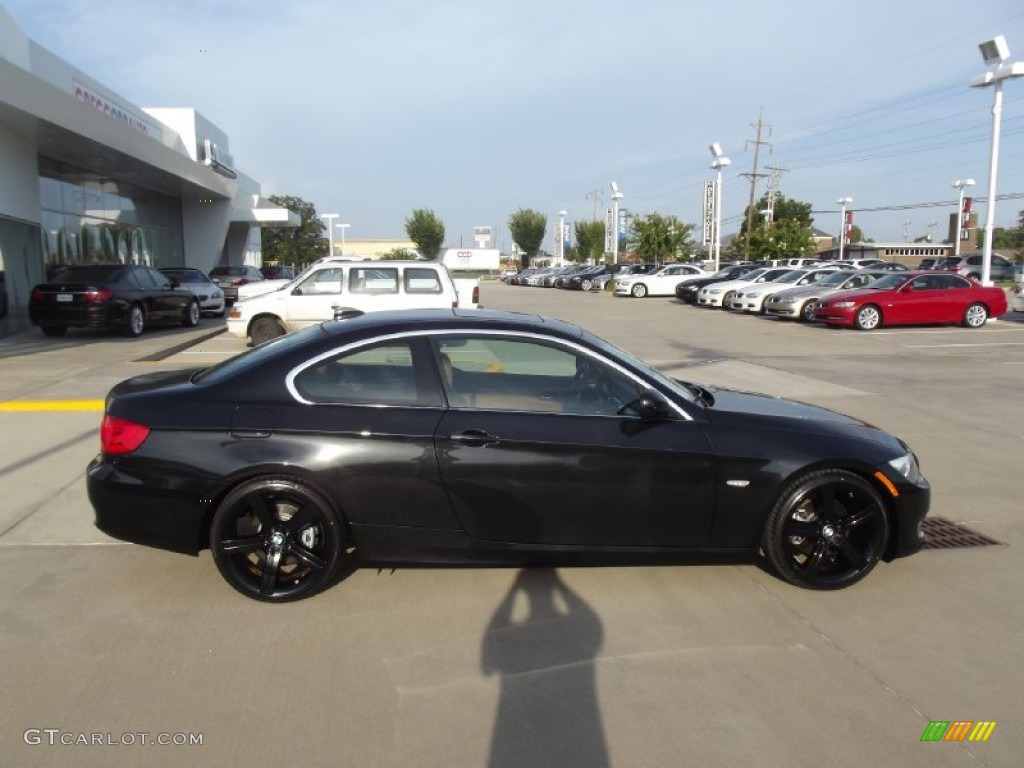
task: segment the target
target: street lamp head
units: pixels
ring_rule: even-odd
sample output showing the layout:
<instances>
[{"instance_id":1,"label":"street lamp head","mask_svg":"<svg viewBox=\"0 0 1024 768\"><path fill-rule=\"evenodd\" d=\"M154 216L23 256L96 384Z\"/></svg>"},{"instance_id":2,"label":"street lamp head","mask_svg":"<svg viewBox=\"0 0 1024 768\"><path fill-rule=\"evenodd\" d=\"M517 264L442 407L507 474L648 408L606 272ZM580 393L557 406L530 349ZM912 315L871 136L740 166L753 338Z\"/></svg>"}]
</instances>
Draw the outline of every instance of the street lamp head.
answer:
<instances>
[{"instance_id":1,"label":"street lamp head","mask_svg":"<svg viewBox=\"0 0 1024 768\"><path fill-rule=\"evenodd\" d=\"M975 180L972 178L968 178L963 180L956 180L952 185L954 188L961 189L964 187L973 186L976 184Z\"/></svg>"},{"instance_id":2,"label":"street lamp head","mask_svg":"<svg viewBox=\"0 0 1024 768\"><path fill-rule=\"evenodd\" d=\"M614 181L613 180L610 184L611 189L613 194L618 194L619 192L619 188L616 182Z\"/></svg>"},{"instance_id":3,"label":"street lamp head","mask_svg":"<svg viewBox=\"0 0 1024 768\"><path fill-rule=\"evenodd\" d=\"M727 157L722 156L714 159L710 166L713 170L720 170L725 167L731 165L731 160Z\"/></svg>"},{"instance_id":4,"label":"street lamp head","mask_svg":"<svg viewBox=\"0 0 1024 768\"><path fill-rule=\"evenodd\" d=\"M985 64L990 65L998 65L1003 63L1009 56L1009 50L1004 35L999 35L994 38L983 42L978 46Z\"/></svg>"},{"instance_id":5,"label":"street lamp head","mask_svg":"<svg viewBox=\"0 0 1024 768\"><path fill-rule=\"evenodd\" d=\"M709 145L709 149L714 159L719 159L723 157L723 152L720 144L716 142Z\"/></svg>"},{"instance_id":6,"label":"street lamp head","mask_svg":"<svg viewBox=\"0 0 1024 768\"><path fill-rule=\"evenodd\" d=\"M558 213L559 216L563 217L568 215L568 211L566 210L560 210Z\"/></svg>"},{"instance_id":7,"label":"street lamp head","mask_svg":"<svg viewBox=\"0 0 1024 768\"><path fill-rule=\"evenodd\" d=\"M837 204L844 206L850 205L854 200L850 197L844 197L837 200Z\"/></svg>"}]
</instances>

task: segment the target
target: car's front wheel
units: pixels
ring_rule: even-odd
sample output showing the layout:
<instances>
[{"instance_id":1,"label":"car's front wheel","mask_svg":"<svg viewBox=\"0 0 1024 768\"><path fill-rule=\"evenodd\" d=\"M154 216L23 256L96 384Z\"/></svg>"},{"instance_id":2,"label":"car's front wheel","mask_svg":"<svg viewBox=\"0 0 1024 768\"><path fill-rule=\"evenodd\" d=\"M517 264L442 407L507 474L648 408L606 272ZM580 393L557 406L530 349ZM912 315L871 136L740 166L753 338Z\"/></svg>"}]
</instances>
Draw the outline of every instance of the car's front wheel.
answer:
<instances>
[{"instance_id":1,"label":"car's front wheel","mask_svg":"<svg viewBox=\"0 0 1024 768\"><path fill-rule=\"evenodd\" d=\"M200 321L201 315L201 309L198 300L193 300L188 303L182 319L182 325L189 328L197 326Z\"/></svg>"},{"instance_id":2,"label":"car's front wheel","mask_svg":"<svg viewBox=\"0 0 1024 768\"><path fill-rule=\"evenodd\" d=\"M813 322L816 303L816 300L809 300L803 304L799 312L799 318L804 322Z\"/></svg>"},{"instance_id":3,"label":"car's front wheel","mask_svg":"<svg viewBox=\"0 0 1024 768\"><path fill-rule=\"evenodd\" d=\"M644 284L637 284L632 287L631 292L631 296L638 298L642 298L646 296L648 291Z\"/></svg>"},{"instance_id":4,"label":"car's front wheel","mask_svg":"<svg viewBox=\"0 0 1024 768\"><path fill-rule=\"evenodd\" d=\"M857 311L854 320L855 327L859 330L872 330L880 326L882 321L882 317L880 309L874 305L869 304L862 307Z\"/></svg>"},{"instance_id":5,"label":"car's front wheel","mask_svg":"<svg viewBox=\"0 0 1024 768\"><path fill-rule=\"evenodd\" d=\"M889 528L887 512L879 494L866 480L848 471L835 469L810 472L790 484L780 495L769 517L764 531L762 545L765 556L781 577L798 586L816 589L839 589L850 585L865 577L876 565L886 546Z\"/></svg>"},{"instance_id":6,"label":"car's front wheel","mask_svg":"<svg viewBox=\"0 0 1024 768\"><path fill-rule=\"evenodd\" d=\"M307 484L290 478L270 477L245 482L227 495L213 516L210 531L210 547L219 572L232 587L252 599L268 602L283 602L308 597L330 585L338 571L346 551L346 536L339 516L325 496Z\"/></svg>"},{"instance_id":7,"label":"car's front wheel","mask_svg":"<svg viewBox=\"0 0 1024 768\"><path fill-rule=\"evenodd\" d=\"M965 327L972 328L980 328L986 324L988 317L987 309L982 303L973 303L966 310L962 322Z\"/></svg>"},{"instance_id":8,"label":"car's front wheel","mask_svg":"<svg viewBox=\"0 0 1024 768\"><path fill-rule=\"evenodd\" d=\"M275 318L269 317L261 317L254 320L251 325L249 334L253 345L258 346L266 342L285 334L285 330Z\"/></svg>"},{"instance_id":9,"label":"car's front wheel","mask_svg":"<svg viewBox=\"0 0 1024 768\"><path fill-rule=\"evenodd\" d=\"M582 280L580 286L582 291L590 291L593 287L593 282L590 280Z\"/></svg>"}]
</instances>

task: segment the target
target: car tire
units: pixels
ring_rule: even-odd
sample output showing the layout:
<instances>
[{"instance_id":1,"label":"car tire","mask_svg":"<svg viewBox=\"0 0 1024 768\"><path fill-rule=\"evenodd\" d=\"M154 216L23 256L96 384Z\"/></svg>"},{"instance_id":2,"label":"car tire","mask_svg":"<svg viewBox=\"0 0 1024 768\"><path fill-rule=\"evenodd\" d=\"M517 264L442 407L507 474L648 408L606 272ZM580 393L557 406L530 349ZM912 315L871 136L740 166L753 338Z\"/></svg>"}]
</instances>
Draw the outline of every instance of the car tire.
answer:
<instances>
[{"instance_id":1,"label":"car tire","mask_svg":"<svg viewBox=\"0 0 1024 768\"><path fill-rule=\"evenodd\" d=\"M223 578L237 591L254 600L276 603L297 600L311 596L332 584L347 551L347 538L341 518L325 495L307 483L287 477L267 477L248 480L230 492L217 507L210 524L210 547L214 561Z\"/></svg>"},{"instance_id":2,"label":"car tire","mask_svg":"<svg viewBox=\"0 0 1024 768\"><path fill-rule=\"evenodd\" d=\"M817 301L812 299L805 302L801 307L798 313L798 316L801 321L809 323L814 321L814 313L816 302Z\"/></svg>"},{"instance_id":3,"label":"car tire","mask_svg":"<svg viewBox=\"0 0 1024 768\"><path fill-rule=\"evenodd\" d=\"M723 295L722 301L721 308L728 309L735 294L735 291L727 291L727 293Z\"/></svg>"},{"instance_id":4,"label":"car tire","mask_svg":"<svg viewBox=\"0 0 1024 768\"><path fill-rule=\"evenodd\" d=\"M190 328L195 327L199 324L201 317L201 310L198 300L193 300L188 303L185 309L182 322L183 327Z\"/></svg>"},{"instance_id":5,"label":"car tire","mask_svg":"<svg viewBox=\"0 0 1024 768\"><path fill-rule=\"evenodd\" d=\"M258 346L266 342L285 334L285 330L275 318L269 317L261 317L256 319L250 324L249 335L254 346Z\"/></svg>"},{"instance_id":6,"label":"car tire","mask_svg":"<svg viewBox=\"0 0 1024 768\"><path fill-rule=\"evenodd\" d=\"M141 335L145 326L145 316L142 307L137 304L132 304L129 308L125 318L124 329L124 335L130 338L134 338Z\"/></svg>"},{"instance_id":7,"label":"car tire","mask_svg":"<svg viewBox=\"0 0 1024 768\"><path fill-rule=\"evenodd\" d=\"M879 492L865 479L847 470L831 469L810 472L790 483L780 495L767 520L762 541L763 552L775 571L785 580L800 587L823 590L840 589L851 585L864 578L875 566L885 551L889 533L888 514Z\"/></svg>"},{"instance_id":8,"label":"car tire","mask_svg":"<svg viewBox=\"0 0 1024 768\"><path fill-rule=\"evenodd\" d=\"M644 298L647 294L647 289L645 285L641 283L639 283L631 287L631 295L636 298Z\"/></svg>"},{"instance_id":9,"label":"car tire","mask_svg":"<svg viewBox=\"0 0 1024 768\"><path fill-rule=\"evenodd\" d=\"M582 291L589 291L593 288L593 284L591 280L583 280L580 285Z\"/></svg>"},{"instance_id":10,"label":"car tire","mask_svg":"<svg viewBox=\"0 0 1024 768\"><path fill-rule=\"evenodd\" d=\"M65 325L43 325L41 328L43 334L49 337L60 337L65 335L69 327Z\"/></svg>"},{"instance_id":11,"label":"car tire","mask_svg":"<svg viewBox=\"0 0 1024 768\"><path fill-rule=\"evenodd\" d=\"M985 305L978 303L972 303L965 311L962 321L963 326L970 328L981 328L986 324L988 317L988 311Z\"/></svg>"},{"instance_id":12,"label":"car tire","mask_svg":"<svg viewBox=\"0 0 1024 768\"><path fill-rule=\"evenodd\" d=\"M854 324L857 329L864 331L873 330L882 325L882 314L880 309L876 305L868 304L857 310L854 320Z\"/></svg>"}]
</instances>

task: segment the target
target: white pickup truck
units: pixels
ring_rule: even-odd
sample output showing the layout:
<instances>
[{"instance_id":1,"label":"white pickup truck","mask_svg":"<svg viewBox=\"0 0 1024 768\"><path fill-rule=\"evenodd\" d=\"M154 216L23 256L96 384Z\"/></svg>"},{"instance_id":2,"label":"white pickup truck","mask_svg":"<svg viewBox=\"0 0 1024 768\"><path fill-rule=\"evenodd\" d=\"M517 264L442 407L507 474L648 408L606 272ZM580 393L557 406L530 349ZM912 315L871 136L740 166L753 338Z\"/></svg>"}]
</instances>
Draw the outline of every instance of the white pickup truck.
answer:
<instances>
[{"instance_id":1,"label":"white pickup truck","mask_svg":"<svg viewBox=\"0 0 1024 768\"><path fill-rule=\"evenodd\" d=\"M328 258L316 262L291 281L261 281L253 284L253 293L240 292L239 299L231 308L227 323L229 333L257 345L288 332L333 318L338 310L351 308L367 312L393 309L478 307L479 281L465 279L453 280L443 263L427 261L357 261Z\"/></svg>"}]
</instances>

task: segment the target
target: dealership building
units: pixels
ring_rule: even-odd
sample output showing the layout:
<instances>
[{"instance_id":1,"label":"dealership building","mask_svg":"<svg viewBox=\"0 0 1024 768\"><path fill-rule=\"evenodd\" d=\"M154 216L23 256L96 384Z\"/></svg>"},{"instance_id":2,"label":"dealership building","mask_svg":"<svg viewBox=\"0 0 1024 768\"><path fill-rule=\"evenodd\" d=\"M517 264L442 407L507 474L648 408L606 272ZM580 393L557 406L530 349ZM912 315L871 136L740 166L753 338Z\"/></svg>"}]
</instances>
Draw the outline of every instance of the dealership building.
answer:
<instances>
[{"instance_id":1,"label":"dealership building","mask_svg":"<svg viewBox=\"0 0 1024 768\"><path fill-rule=\"evenodd\" d=\"M208 271L217 264L261 264L261 226L298 226L298 215L262 199L259 183L240 172L231 154L228 135L194 109L140 108L28 38L0 5L0 303L0 337L28 326L27 304L32 285L43 281L60 265L91 263L140 263L155 267L190 266Z\"/></svg>"}]
</instances>

